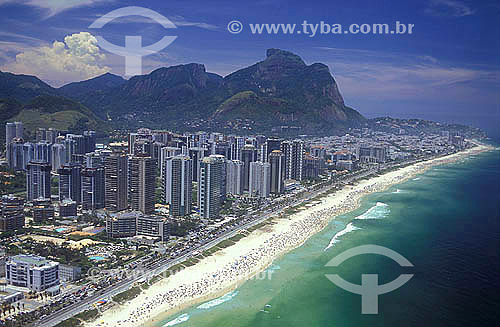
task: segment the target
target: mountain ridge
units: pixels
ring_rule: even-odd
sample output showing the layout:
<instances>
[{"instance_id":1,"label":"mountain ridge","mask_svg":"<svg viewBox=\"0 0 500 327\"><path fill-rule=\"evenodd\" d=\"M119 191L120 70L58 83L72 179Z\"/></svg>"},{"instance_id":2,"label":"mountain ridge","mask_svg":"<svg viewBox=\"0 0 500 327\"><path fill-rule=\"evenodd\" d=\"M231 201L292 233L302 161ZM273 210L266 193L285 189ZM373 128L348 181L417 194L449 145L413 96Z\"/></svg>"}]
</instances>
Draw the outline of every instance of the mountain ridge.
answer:
<instances>
[{"instance_id":1,"label":"mountain ridge","mask_svg":"<svg viewBox=\"0 0 500 327\"><path fill-rule=\"evenodd\" d=\"M40 90L41 95L51 95L64 96L80 103L89 108L99 117L120 126L125 124L131 128L141 125L156 128L170 128L182 130L203 126L210 130L221 130L234 129L235 122L242 122L250 129L256 132L265 132L282 125L294 126L303 133L329 133L335 130L342 130L361 124L365 119L359 112L346 106L335 80L329 70L328 66L320 63L306 64L301 57L291 52L279 49L267 49L265 59L250 66L238 70L224 77L208 72L203 64L193 63L158 68L148 74L135 76L127 80L109 73L84 81L71 83L58 89L50 87L35 77L38 88L28 94L16 93L16 97L24 103L36 95L36 90Z\"/></svg>"}]
</instances>

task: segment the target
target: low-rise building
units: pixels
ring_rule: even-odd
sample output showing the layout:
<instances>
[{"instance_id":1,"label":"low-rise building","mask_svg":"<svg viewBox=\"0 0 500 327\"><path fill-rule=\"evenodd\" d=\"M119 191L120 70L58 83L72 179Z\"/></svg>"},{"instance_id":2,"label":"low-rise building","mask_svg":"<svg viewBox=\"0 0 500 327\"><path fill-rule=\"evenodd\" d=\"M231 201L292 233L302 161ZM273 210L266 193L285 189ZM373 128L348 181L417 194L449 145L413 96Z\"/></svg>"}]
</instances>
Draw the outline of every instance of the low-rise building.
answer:
<instances>
[{"instance_id":1,"label":"low-rise building","mask_svg":"<svg viewBox=\"0 0 500 327\"><path fill-rule=\"evenodd\" d=\"M81 268L77 266L72 266L63 264L59 264L59 277L61 281L69 282L74 281L79 279L81 274Z\"/></svg>"},{"instance_id":2,"label":"low-rise building","mask_svg":"<svg viewBox=\"0 0 500 327\"><path fill-rule=\"evenodd\" d=\"M166 218L163 217L142 215L137 217L137 235L153 237L158 238L162 241L167 241L169 237L170 231L170 225Z\"/></svg>"},{"instance_id":3,"label":"low-rise building","mask_svg":"<svg viewBox=\"0 0 500 327\"><path fill-rule=\"evenodd\" d=\"M32 210L33 221L37 223L44 222L55 219L54 218L54 214L55 210L53 205L52 204L50 199L39 198L39 199L34 200Z\"/></svg>"},{"instance_id":4,"label":"low-rise building","mask_svg":"<svg viewBox=\"0 0 500 327\"><path fill-rule=\"evenodd\" d=\"M45 290L59 284L59 263L51 261L39 256L29 255L19 255L8 258L5 265L7 284L21 287L25 287L37 292Z\"/></svg>"},{"instance_id":5,"label":"low-rise building","mask_svg":"<svg viewBox=\"0 0 500 327\"><path fill-rule=\"evenodd\" d=\"M24 200L18 197L7 195L5 195L0 198L0 232L14 231L18 229L23 228L25 223L24 208Z\"/></svg>"},{"instance_id":6,"label":"low-rise building","mask_svg":"<svg viewBox=\"0 0 500 327\"><path fill-rule=\"evenodd\" d=\"M137 225L137 217L141 215L141 213L137 211L132 212L127 212L114 214L110 216L106 219L106 231L107 237L112 238L118 238L131 237L136 235Z\"/></svg>"},{"instance_id":7,"label":"low-rise building","mask_svg":"<svg viewBox=\"0 0 500 327\"><path fill-rule=\"evenodd\" d=\"M61 201L59 208L59 216L60 218L71 217L76 217L77 215L77 202L69 199L64 199L66 200Z\"/></svg>"}]
</instances>

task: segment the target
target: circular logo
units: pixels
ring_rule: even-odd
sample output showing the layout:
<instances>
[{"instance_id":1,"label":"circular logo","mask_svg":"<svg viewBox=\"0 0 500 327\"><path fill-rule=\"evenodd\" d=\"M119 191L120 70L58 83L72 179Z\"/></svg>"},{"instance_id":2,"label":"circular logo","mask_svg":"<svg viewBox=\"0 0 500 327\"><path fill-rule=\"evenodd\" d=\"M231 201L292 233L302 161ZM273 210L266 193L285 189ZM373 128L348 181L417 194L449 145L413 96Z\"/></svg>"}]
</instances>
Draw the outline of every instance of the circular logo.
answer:
<instances>
[{"instance_id":1,"label":"circular logo","mask_svg":"<svg viewBox=\"0 0 500 327\"><path fill-rule=\"evenodd\" d=\"M234 20L230 22L229 22L227 26L228 31L233 34L237 34L241 32L243 29L243 25L240 21Z\"/></svg>"},{"instance_id":2,"label":"circular logo","mask_svg":"<svg viewBox=\"0 0 500 327\"><path fill-rule=\"evenodd\" d=\"M89 277L93 279L97 279L101 273L101 270L99 268L93 267L95 268L90 268L87 273Z\"/></svg>"}]
</instances>

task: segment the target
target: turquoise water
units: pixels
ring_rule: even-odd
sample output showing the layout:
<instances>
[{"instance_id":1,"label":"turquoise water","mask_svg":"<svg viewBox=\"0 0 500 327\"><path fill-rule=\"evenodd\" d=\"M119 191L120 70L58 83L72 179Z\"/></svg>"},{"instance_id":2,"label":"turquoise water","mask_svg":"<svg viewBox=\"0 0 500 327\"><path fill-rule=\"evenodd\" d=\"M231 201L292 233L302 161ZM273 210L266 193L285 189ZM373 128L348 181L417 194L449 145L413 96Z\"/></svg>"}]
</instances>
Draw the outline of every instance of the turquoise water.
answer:
<instances>
[{"instance_id":1,"label":"turquoise water","mask_svg":"<svg viewBox=\"0 0 500 327\"><path fill-rule=\"evenodd\" d=\"M301 326L471 326L494 325L498 322L500 309L500 274L500 151L495 151L478 155L457 163L436 167L409 181L394 186L384 192L365 196L359 209L336 218L321 232L309 239L305 244L274 262L271 279L251 280L238 289L219 298L191 308L160 322L156 326L236 327ZM361 274L379 274L379 285L392 281L403 273L415 274L413 278L401 288L379 297L379 315L361 315L361 297L339 288L326 278L324 274L338 274L351 283L361 284ZM348 260L338 267L324 267L327 262L343 251L363 244L374 244L390 248L407 258L415 266L402 268L391 259L377 255L361 255Z\"/></svg>"},{"instance_id":2,"label":"turquoise water","mask_svg":"<svg viewBox=\"0 0 500 327\"><path fill-rule=\"evenodd\" d=\"M55 232L61 233L68 230L68 228L60 227L62 228L58 228L54 229L57 231Z\"/></svg>"},{"instance_id":3,"label":"turquoise water","mask_svg":"<svg viewBox=\"0 0 500 327\"><path fill-rule=\"evenodd\" d=\"M95 261L101 261L106 260L106 258L102 256L97 256L97 255L95 256L90 256L89 259Z\"/></svg>"}]
</instances>

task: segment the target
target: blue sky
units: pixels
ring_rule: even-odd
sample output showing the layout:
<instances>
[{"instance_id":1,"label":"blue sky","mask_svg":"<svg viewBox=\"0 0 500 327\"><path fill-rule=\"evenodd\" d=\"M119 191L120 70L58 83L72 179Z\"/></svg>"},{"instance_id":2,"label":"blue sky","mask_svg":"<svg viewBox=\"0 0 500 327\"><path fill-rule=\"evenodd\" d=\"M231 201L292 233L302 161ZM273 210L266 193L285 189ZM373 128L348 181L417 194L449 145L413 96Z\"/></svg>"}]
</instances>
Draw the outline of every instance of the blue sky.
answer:
<instances>
[{"instance_id":1,"label":"blue sky","mask_svg":"<svg viewBox=\"0 0 500 327\"><path fill-rule=\"evenodd\" d=\"M266 48L281 48L295 52L308 63L323 62L329 66L347 103L367 116L390 115L398 117L413 117L469 123L490 128L500 125L500 3L496 1L448 0L396 1L351 0L347 1L288 1L274 0L238 1L186 1L50 0L0 0L0 70L35 75L55 86L109 72L124 75L124 59L106 51L95 44L94 36L101 35L112 43L124 45L125 35L141 35L145 45L155 43L165 35L176 35L177 39L162 51L143 58L143 72L147 73L158 67L194 62L203 63L209 71L224 75L264 59ZM310 23L349 24L388 23L391 27L396 21L415 25L412 35L318 35L311 37L304 35L252 35L248 23L290 23L301 24L305 19ZM143 6L164 15L176 25L177 29L166 29L150 20L135 16L117 19L100 29L88 28L94 20L110 11L126 6ZM227 24L233 20L241 21L244 27L240 35L227 32Z\"/></svg>"}]
</instances>

